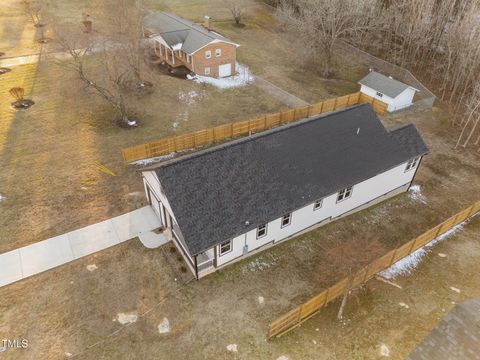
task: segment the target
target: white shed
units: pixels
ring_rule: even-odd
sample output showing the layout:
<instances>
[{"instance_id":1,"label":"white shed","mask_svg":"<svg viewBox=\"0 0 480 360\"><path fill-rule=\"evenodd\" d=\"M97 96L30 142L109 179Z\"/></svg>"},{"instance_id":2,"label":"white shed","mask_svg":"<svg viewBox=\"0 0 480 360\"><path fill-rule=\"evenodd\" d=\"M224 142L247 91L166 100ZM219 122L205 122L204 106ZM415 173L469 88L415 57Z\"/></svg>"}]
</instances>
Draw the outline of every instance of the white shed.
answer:
<instances>
[{"instance_id":1,"label":"white shed","mask_svg":"<svg viewBox=\"0 0 480 360\"><path fill-rule=\"evenodd\" d=\"M376 99L388 105L387 111L392 112L409 107L413 104L414 93L420 91L413 87L374 71L372 71L357 83L361 84L360 92Z\"/></svg>"}]
</instances>

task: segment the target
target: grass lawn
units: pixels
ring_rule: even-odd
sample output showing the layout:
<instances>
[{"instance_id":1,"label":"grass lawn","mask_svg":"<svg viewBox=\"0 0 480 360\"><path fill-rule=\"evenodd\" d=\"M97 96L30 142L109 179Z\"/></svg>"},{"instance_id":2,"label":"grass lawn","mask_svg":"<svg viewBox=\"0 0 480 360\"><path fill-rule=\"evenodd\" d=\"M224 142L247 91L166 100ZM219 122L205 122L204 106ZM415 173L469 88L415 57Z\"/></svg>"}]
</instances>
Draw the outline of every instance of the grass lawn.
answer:
<instances>
[{"instance_id":1,"label":"grass lawn","mask_svg":"<svg viewBox=\"0 0 480 360\"><path fill-rule=\"evenodd\" d=\"M425 198L421 201L406 194L298 237L231 266L198 282L180 284L159 249L147 250L134 240L53 270L0 289L0 338L28 338L30 349L5 352L4 358L63 358L67 352L86 359L129 358L160 359L223 359L276 359L282 355L295 359L352 359L377 358L380 343L388 345L393 359L404 358L451 306L452 302L480 295L478 277L470 275L479 272L478 217L454 237L438 245L434 250L448 254L447 259L431 255L414 276L398 280L403 290L372 281L365 294L348 303L346 324L335 321L337 306L330 306L298 329L270 343L265 340L268 322L339 279L343 274L329 264L328 249L351 245L355 234L372 234L379 253L396 247L478 200L480 171L480 153L452 150L455 135L448 123L447 109L437 107L429 111L417 112L410 110L381 119L391 126L410 121L416 125L430 148L430 153L422 162L415 181ZM120 148L160 138L280 110L284 105L252 85L225 91L158 74L154 78L155 92L148 97L130 99L130 108L142 125L136 130L123 130L111 124L115 114L100 99L86 92L75 77L49 62L15 68L0 78L0 191L7 198L0 203L0 253L118 215L146 203L141 178L134 167L126 167L121 160ZM154 1L157 7L197 20L207 13L217 19L216 25L228 36L242 44L238 56L252 71L306 101L316 101L356 90L356 82L364 69L354 66L346 56L336 72L341 79L326 80L298 68L282 34L275 31L275 24L264 8L252 3L244 29L236 29L227 21L228 13L218 5L222 1L175 0L167 2ZM12 86L22 86L36 103L29 111L16 112L11 109L8 91ZM110 336L122 327L114 319L118 314L133 311L143 315L137 322ZM157 327L165 317L170 320L170 333L160 335ZM51 1L62 12L74 3ZM117 173L114 177L101 171L97 162ZM238 344L238 353L227 353L227 344ZM90 273L85 267L95 263L99 269ZM451 293L449 286L462 288L461 294ZM1 12L0 27L5 27L7 17ZM8 31L15 31L17 19L12 21ZM409 303L410 311L399 306L398 302ZM379 254L366 252L365 256L376 258ZM258 302L260 295L266 299L263 305ZM80 14L82 9L66 11Z\"/></svg>"},{"instance_id":2,"label":"grass lawn","mask_svg":"<svg viewBox=\"0 0 480 360\"><path fill-rule=\"evenodd\" d=\"M249 118L262 114L282 110L286 107L271 96L252 85L224 91L158 74L154 77L155 93L143 98L132 97L129 104L133 115L142 121L138 129L127 131L111 125L114 114L111 108L94 95L87 93L75 76L48 61L34 65L19 66L0 78L0 91L5 95L0 100L0 193L8 198L1 204L4 215L0 220L0 225L4 230L0 235L0 253L5 251L72 230L132 210L145 202L140 176L131 168L124 167L119 149L173 135ZM241 29L232 26L229 15L219 2L206 4L198 1L177 1L166 4L155 2L156 6L196 20L196 14L210 13L218 20L217 25L228 36L242 44L238 53L239 59L259 75L299 97L312 102L355 91L357 75L352 72L350 80L326 80L293 66L295 54L288 52L288 43L281 33L275 33L275 21L266 9L254 2L250 2L246 27ZM7 91L14 86L24 87L28 96L37 103L26 112L16 112L10 107L11 99ZM81 12L82 2L76 9L71 2L50 1L48 6L60 15L66 13L65 21L76 21L75 11ZM7 7L0 15L0 26L12 16L24 16L16 10L6 14ZM116 172L115 177L102 172L96 167L97 162ZM339 67L339 76L345 71Z\"/></svg>"},{"instance_id":3,"label":"grass lawn","mask_svg":"<svg viewBox=\"0 0 480 360\"><path fill-rule=\"evenodd\" d=\"M140 119L141 125L138 129L124 130L113 125L114 113L100 98L86 92L72 74L67 73L59 66L48 62L35 65L16 66L13 71L2 76L0 85L4 94L0 100L0 192L7 199L0 204L2 208L0 242L0 253L133 210L145 202L141 177L132 167L127 167L123 164L120 149L180 133L188 132L284 109L283 105L253 85L223 91L207 86L159 74L154 77L155 92L143 98L132 98L129 105L133 115ZM37 103L28 111L15 111L9 106L13 99L8 94L8 89L15 86L23 86L28 97ZM116 172L117 176L108 175L96 167L97 162Z\"/></svg>"},{"instance_id":4,"label":"grass lawn","mask_svg":"<svg viewBox=\"0 0 480 360\"><path fill-rule=\"evenodd\" d=\"M0 289L0 337L28 338L30 346L25 350L6 350L5 359L32 358L62 358L67 352L84 359L133 358L154 359L276 359L282 355L292 359L380 359L379 348L383 343L390 349L391 359L403 359L456 302L480 295L479 278L471 275L479 271L480 247L476 239L480 230L479 217L475 218L460 232L437 245L413 275L395 280L403 289L372 280L363 292L352 297L347 304L345 323L335 320L339 302L330 305L300 327L278 339L266 341L268 322L336 281L342 274L331 264L331 249L351 246L355 239L352 235L373 234L378 253L383 253L427 229L469 204L473 200L465 193L475 187L467 180L479 175L478 158L468 157L459 164L437 132L437 116L429 111L416 116L433 153L422 162L416 183L422 186L423 201L405 194L276 246L198 281L184 285L178 282L160 249L146 250L137 239ZM140 315L137 322L124 328L115 320L119 313L133 313ZM166 317L171 331L161 335L157 327ZM459 176L437 176L438 172L448 167ZM238 353L229 353L225 348L230 344L238 345ZM364 255L374 260L379 254L357 249ZM86 267L94 263L99 268L91 273ZM460 294L450 290L450 285L462 290ZM408 304L409 310L399 306L400 302ZM437 253L447 253L447 258L438 257ZM386 119L393 124L401 119ZM443 189L442 198L438 197L439 189ZM259 297L264 297L264 304L259 303Z\"/></svg>"}]
</instances>

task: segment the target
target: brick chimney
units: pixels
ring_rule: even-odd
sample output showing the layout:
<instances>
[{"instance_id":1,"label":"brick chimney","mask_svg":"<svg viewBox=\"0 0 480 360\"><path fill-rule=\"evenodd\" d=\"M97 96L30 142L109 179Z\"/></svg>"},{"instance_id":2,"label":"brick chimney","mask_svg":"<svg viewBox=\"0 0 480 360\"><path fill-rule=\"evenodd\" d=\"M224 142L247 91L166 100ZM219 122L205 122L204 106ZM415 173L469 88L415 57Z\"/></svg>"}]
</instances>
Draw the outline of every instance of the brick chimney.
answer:
<instances>
[{"instance_id":1,"label":"brick chimney","mask_svg":"<svg viewBox=\"0 0 480 360\"><path fill-rule=\"evenodd\" d=\"M212 21L210 16L206 15L204 17L204 21L203 25L207 30L211 30L212 26Z\"/></svg>"}]
</instances>

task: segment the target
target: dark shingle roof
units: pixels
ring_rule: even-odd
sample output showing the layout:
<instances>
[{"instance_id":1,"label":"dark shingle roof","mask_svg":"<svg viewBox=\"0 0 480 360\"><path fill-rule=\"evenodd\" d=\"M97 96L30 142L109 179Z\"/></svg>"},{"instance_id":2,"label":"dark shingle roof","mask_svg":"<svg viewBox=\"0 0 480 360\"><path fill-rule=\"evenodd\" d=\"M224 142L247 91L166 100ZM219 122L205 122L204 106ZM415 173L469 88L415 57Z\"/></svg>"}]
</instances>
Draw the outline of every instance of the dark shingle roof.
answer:
<instances>
[{"instance_id":1,"label":"dark shingle roof","mask_svg":"<svg viewBox=\"0 0 480 360\"><path fill-rule=\"evenodd\" d=\"M148 15L143 21L144 27L155 34L161 36L171 48L172 47L178 44L182 44L182 50L189 54L191 54L201 48L215 40L223 41L235 44L234 42L213 31L210 31L199 25L174 15L162 12L159 12Z\"/></svg>"},{"instance_id":2,"label":"dark shingle roof","mask_svg":"<svg viewBox=\"0 0 480 360\"><path fill-rule=\"evenodd\" d=\"M359 81L359 84L367 86L388 96L394 98L400 94L406 89L412 86L410 86L401 82L374 71L371 71L369 74Z\"/></svg>"},{"instance_id":3,"label":"dark shingle roof","mask_svg":"<svg viewBox=\"0 0 480 360\"><path fill-rule=\"evenodd\" d=\"M469 360L480 359L480 298L476 298L456 305L410 354L406 359L411 360Z\"/></svg>"},{"instance_id":4,"label":"dark shingle roof","mask_svg":"<svg viewBox=\"0 0 480 360\"><path fill-rule=\"evenodd\" d=\"M407 125L390 132L386 130L369 105L361 105L351 108L290 124L163 163L154 168L166 194L191 254L196 255L227 239L237 236L319 199L379 174L415 157L426 153L428 149L413 125ZM250 222L249 226L244 225L246 221Z\"/></svg>"}]
</instances>

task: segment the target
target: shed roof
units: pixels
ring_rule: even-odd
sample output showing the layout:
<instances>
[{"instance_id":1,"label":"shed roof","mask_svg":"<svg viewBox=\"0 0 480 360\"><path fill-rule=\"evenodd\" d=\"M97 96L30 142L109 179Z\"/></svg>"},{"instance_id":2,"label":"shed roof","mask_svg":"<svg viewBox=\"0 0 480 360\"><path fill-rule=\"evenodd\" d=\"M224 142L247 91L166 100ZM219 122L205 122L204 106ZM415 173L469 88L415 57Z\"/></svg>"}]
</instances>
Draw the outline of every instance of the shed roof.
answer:
<instances>
[{"instance_id":1,"label":"shed roof","mask_svg":"<svg viewBox=\"0 0 480 360\"><path fill-rule=\"evenodd\" d=\"M217 41L227 42L239 46L236 43L213 31L210 31L202 26L196 24L192 22L171 14L163 12L158 12L146 16L143 23L144 27L156 35L160 35L171 48L176 45L182 44L181 49L187 53L191 54L212 42Z\"/></svg>"},{"instance_id":2,"label":"shed roof","mask_svg":"<svg viewBox=\"0 0 480 360\"><path fill-rule=\"evenodd\" d=\"M416 91L420 91L411 86L403 83L399 81L374 71L370 71L369 74L359 81L359 84L367 86L392 98L394 98L401 94L405 89L411 88Z\"/></svg>"},{"instance_id":3,"label":"shed roof","mask_svg":"<svg viewBox=\"0 0 480 360\"><path fill-rule=\"evenodd\" d=\"M369 105L364 104L325 115L307 119L257 134L162 163L150 169L155 171L166 194L191 255L196 255L224 241L237 236L344 188L358 183L401 164L415 157L426 153L428 149L413 125L409 124L388 132Z\"/></svg>"}]
</instances>

